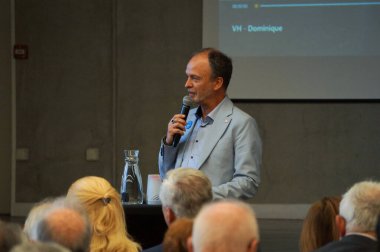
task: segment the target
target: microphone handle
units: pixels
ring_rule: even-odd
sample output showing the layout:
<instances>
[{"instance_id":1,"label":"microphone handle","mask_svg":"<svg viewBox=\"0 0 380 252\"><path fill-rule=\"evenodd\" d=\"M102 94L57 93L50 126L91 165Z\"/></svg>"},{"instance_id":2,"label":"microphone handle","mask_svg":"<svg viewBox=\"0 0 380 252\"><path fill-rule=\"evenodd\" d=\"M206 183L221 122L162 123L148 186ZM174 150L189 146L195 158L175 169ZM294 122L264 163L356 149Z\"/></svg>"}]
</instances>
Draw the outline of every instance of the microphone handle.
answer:
<instances>
[{"instance_id":1,"label":"microphone handle","mask_svg":"<svg viewBox=\"0 0 380 252\"><path fill-rule=\"evenodd\" d=\"M190 106L182 105L180 113L181 114L185 115L185 116L184 120L186 121L190 108ZM176 134L174 135L173 146L175 147L177 146L180 140L181 136L180 134Z\"/></svg>"}]
</instances>

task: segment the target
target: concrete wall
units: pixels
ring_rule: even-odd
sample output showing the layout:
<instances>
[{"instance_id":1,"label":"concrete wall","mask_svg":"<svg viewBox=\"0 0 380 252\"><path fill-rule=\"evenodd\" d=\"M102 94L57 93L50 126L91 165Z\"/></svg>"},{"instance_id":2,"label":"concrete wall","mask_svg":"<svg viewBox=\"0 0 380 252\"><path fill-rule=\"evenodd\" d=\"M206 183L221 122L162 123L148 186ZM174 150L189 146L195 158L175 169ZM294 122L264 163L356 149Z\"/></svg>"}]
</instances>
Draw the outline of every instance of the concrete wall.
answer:
<instances>
[{"instance_id":1,"label":"concrete wall","mask_svg":"<svg viewBox=\"0 0 380 252\"><path fill-rule=\"evenodd\" d=\"M16 202L35 202L51 195L60 195L65 193L68 187L75 179L87 175L96 175L112 179L113 167L113 127L114 123L113 108L113 2L108 0L30 0L26 1L16 0L16 42L29 45L29 58L25 60L18 60L16 64L17 86L17 148L29 150L29 159L17 161L16 178ZM85 153L90 148L96 148L100 151L99 161L87 161Z\"/></svg>"},{"instance_id":2,"label":"concrete wall","mask_svg":"<svg viewBox=\"0 0 380 252\"><path fill-rule=\"evenodd\" d=\"M0 200L0 213L9 213L10 209L11 182L11 57L10 59L11 51L11 35L10 0L0 0Z\"/></svg>"},{"instance_id":3,"label":"concrete wall","mask_svg":"<svg viewBox=\"0 0 380 252\"><path fill-rule=\"evenodd\" d=\"M378 151L380 140L380 103L342 102L258 102L256 103L239 103L238 106L252 115L257 119L260 128L264 146L263 152L262 185L254 201L256 203L296 204L303 203L310 203L325 195L340 195L354 183L359 180L370 179L380 180L379 158Z\"/></svg>"},{"instance_id":4,"label":"concrete wall","mask_svg":"<svg viewBox=\"0 0 380 252\"><path fill-rule=\"evenodd\" d=\"M117 161L118 175L123 167L123 160L121 156L122 150L128 148L140 148L141 166L145 188L148 173L158 173L158 152L161 138L166 134L167 123L174 113L178 113L181 105L182 99L186 92L184 87L185 75L185 68L190 54L201 47L202 1L195 0L178 1L174 0L164 1L118 1L117 10L117 62L118 68L117 81L118 85L117 94Z\"/></svg>"},{"instance_id":5,"label":"concrete wall","mask_svg":"<svg viewBox=\"0 0 380 252\"><path fill-rule=\"evenodd\" d=\"M157 159L160 139L165 133L168 120L179 110L182 98L187 93L184 87L186 63L191 52L201 47L202 25L202 0L167 1L77 0L16 0L16 40L30 45L30 59L17 62L17 147L30 149L30 160L17 162L16 199L20 202L32 202L47 196L63 194L74 179L91 174L107 177L118 188L123 165L123 149L137 148L141 150L140 163L145 189L147 174L158 172ZM328 102L255 101L251 102L238 102L237 105L257 119L264 143L264 154L262 176L262 185L257 196L252 202L256 204L307 204L325 195L340 194L356 181L367 178L380 179L380 171L377 167L380 157L377 153L379 145L380 102ZM85 160L85 150L90 147L99 148L101 160L90 162ZM0 136L7 135L7 129L1 129Z\"/></svg>"}]
</instances>

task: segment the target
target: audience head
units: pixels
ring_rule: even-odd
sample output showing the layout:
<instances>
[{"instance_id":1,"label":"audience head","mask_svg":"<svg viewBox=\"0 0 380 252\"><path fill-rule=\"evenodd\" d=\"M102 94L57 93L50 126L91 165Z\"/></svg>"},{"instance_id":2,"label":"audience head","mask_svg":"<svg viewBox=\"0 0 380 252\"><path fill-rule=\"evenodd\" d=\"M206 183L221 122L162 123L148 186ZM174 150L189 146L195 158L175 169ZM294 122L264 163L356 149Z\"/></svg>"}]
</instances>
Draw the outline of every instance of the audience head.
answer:
<instances>
[{"instance_id":1,"label":"audience head","mask_svg":"<svg viewBox=\"0 0 380 252\"><path fill-rule=\"evenodd\" d=\"M127 232L124 211L120 199L120 195L110 183L103 178L94 176L88 176L79 179L72 184L68 191L67 198L78 200L86 210L92 224L92 237L90 245L90 249L92 252L101 251L127 251L131 252L140 250L140 245L131 240Z\"/></svg>"},{"instance_id":2,"label":"audience head","mask_svg":"<svg viewBox=\"0 0 380 252\"><path fill-rule=\"evenodd\" d=\"M340 235L343 236L347 233L353 232L364 233L375 236L377 220L380 213L380 183L372 181L364 181L355 184L344 194L340 203L339 214L336 219L337 225L340 231Z\"/></svg>"},{"instance_id":3,"label":"audience head","mask_svg":"<svg viewBox=\"0 0 380 252\"><path fill-rule=\"evenodd\" d=\"M34 215L29 220L34 220L29 222L30 227L28 227L30 239L43 242L55 242L69 249L74 252L88 251L91 234L90 224L86 214L79 204L67 201L63 198L57 198L56 200L46 203L42 208L37 205L36 210L29 212Z\"/></svg>"},{"instance_id":4,"label":"audience head","mask_svg":"<svg viewBox=\"0 0 380 252\"><path fill-rule=\"evenodd\" d=\"M12 223L4 222L0 220L0 252L4 252L9 251L15 246L27 240L27 239L23 233L21 228L18 224Z\"/></svg>"},{"instance_id":5,"label":"audience head","mask_svg":"<svg viewBox=\"0 0 380 252\"><path fill-rule=\"evenodd\" d=\"M29 212L25 221L24 226L24 232L27 236L29 238L34 237L37 235L32 233L36 231L36 222L40 221L42 217L42 216L49 207L51 207L52 203L53 203L53 199L48 198L36 204L35 204Z\"/></svg>"},{"instance_id":6,"label":"audience head","mask_svg":"<svg viewBox=\"0 0 380 252\"><path fill-rule=\"evenodd\" d=\"M160 190L160 198L162 205L164 215L166 222L168 225L177 218L185 217L190 218L194 218L199 211L202 205L212 200L212 186L210 181L204 173L196 169L190 168L176 168L168 172L162 183Z\"/></svg>"},{"instance_id":7,"label":"audience head","mask_svg":"<svg viewBox=\"0 0 380 252\"><path fill-rule=\"evenodd\" d=\"M211 203L202 208L200 212L195 219L192 233L192 237L188 242L189 251L200 252L211 252L215 251L222 252L234 251L238 252L253 251L257 251L257 248L260 237L259 238L258 226L255 214L251 207L245 203L237 201L228 200L224 200Z\"/></svg>"},{"instance_id":8,"label":"audience head","mask_svg":"<svg viewBox=\"0 0 380 252\"><path fill-rule=\"evenodd\" d=\"M300 252L310 252L315 250L334 240L339 240L339 232L336 225L335 220L336 217L339 213L339 207L340 197L325 197L313 203L310 208L304 220L300 238Z\"/></svg>"},{"instance_id":9,"label":"audience head","mask_svg":"<svg viewBox=\"0 0 380 252\"><path fill-rule=\"evenodd\" d=\"M379 243L380 239L380 216L379 214L376 228L377 237L378 245L378 251L380 251L380 241Z\"/></svg>"},{"instance_id":10,"label":"audience head","mask_svg":"<svg viewBox=\"0 0 380 252\"><path fill-rule=\"evenodd\" d=\"M232 75L233 67L231 58L226 55L220 51L216 49L212 48L204 48L200 50L195 52L192 56L192 58L201 54L207 54L209 63L211 70L211 79L214 80L220 77L224 80L223 81L224 90L227 90Z\"/></svg>"},{"instance_id":11,"label":"audience head","mask_svg":"<svg viewBox=\"0 0 380 252\"><path fill-rule=\"evenodd\" d=\"M44 242L40 242L34 241L36 242L26 242L16 246L10 251L13 252L71 252L69 249L62 246L56 243Z\"/></svg>"},{"instance_id":12,"label":"audience head","mask_svg":"<svg viewBox=\"0 0 380 252\"><path fill-rule=\"evenodd\" d=\"M166 252L187 252L187 241L189 237L190 237L192 232L193 220L188 218L179 218L174 221L169 227L166 233L165 234L163 242L163 251Z\"/></svg>"}]
</instances>

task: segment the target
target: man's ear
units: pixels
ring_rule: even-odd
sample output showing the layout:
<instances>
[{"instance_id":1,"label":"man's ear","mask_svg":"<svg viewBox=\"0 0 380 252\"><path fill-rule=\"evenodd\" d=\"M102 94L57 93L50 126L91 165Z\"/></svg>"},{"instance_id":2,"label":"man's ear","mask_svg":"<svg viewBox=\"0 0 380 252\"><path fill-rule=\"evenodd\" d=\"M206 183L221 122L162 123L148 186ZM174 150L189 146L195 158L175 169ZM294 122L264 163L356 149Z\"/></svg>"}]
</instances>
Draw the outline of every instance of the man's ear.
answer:
<instances>
[{"instance_id":1,"label":"man's ear","mask_svg":"<svg viewBox=\"0 0 380 252\"><path fill-rule=\"evenodd\" d=\"M192 242L192 236L190 236L189 238L188 236L187 242L187 246L188 252L193 252L194 250Z\"/></svg>"},{"instance_id":2,"label":"man's ear","mask_svg":"<svg viewBox=\"0 0 380 252\"><path fill-rule=\"evenodd\" d=\"M249 252L254 252L258 251L258 241L255 239L253 239L250 243L247 250Z\"/></svg>"},{"instance_id":3,"label":"man's ear","mask_svg":"<svg viewBox=\"0 0 380 252\"><path fill-rule=\"evenodd\" d=\"M223 88L224 88L224 81L222 77L217 77L215 80L214 91L215 89L215 91L220 89Z\"/></svg>"},{"instance_id":4,"label":"man's ear","mask_svg":"<svg viewBox=\"0 0 380 252\"><path fill-rule=\"evenodd\" d=\"M165 207L167 206L163 207L162 208L165 221L168 226L176 220L176 216L173 210L169 207Z\"/></svg>"},{"instance_id":5,"label":"man's ear","mask_svg":"<svg viewBox=\"0 0 380 252\"><path fill-rule=\"evenodd\" d=\"M173 211L170 207L164 206L162 206L162 210L165 221L168 226L173 222L175 221L176 217Z\"/></svg>"},{"instance_id":6,"label":"man's ear","mask_svg":"<svg viewBox=\"0 0 380 252\"><path fill-rule=\"evenodd\" d=\"M346 221L343 216L339 215L336 215L335 219L336 225L337 226L340 237L341 237L345 236L346 232Z\"/></svg>"}]
</instances>

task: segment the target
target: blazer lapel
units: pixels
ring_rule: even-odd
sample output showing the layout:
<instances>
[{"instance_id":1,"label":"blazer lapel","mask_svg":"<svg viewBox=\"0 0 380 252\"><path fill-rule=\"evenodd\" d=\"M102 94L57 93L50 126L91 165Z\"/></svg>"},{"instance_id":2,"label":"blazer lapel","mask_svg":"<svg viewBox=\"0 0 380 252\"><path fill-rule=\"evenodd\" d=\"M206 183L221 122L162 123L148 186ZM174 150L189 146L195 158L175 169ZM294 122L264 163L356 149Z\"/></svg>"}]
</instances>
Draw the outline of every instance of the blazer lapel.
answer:
<instances>
[{"instance_id":1,"label":"blazer lapel","mask_svg":"<svg viewBox=\"0 0 380 252\"><path fill-rule=\"evenodd\" d=\"M199 158L198 166L197 168L199 169L210 155L212 151L228 127L232 119L233 105L233 104L230 99L227 98L227 99L222 105L216 116L212 125L206 126L208 127L212 127L213 128L212 132L214 132L208 136L207 137L206 141L201 154Z\"/></svg>"}]
</instances>

